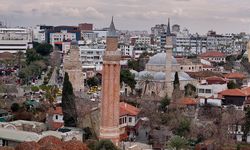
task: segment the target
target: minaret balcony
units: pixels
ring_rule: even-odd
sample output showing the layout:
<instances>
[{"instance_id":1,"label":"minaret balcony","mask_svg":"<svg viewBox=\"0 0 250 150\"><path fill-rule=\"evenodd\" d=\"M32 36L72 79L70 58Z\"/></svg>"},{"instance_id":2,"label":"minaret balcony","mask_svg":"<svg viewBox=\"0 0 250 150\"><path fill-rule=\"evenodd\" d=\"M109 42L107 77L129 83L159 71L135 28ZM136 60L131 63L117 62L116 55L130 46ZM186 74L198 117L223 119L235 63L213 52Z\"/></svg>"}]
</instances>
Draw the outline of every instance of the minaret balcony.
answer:
<instances>
[{"instance_id":1,"label":"minaret balcony","mask_svg":"<svg viewBox=\"0 0 250 150\"><path fill-rule=\"evenodd\" d=\"M105 53L103 57L103 60L106 61L120 61L121 59L121 52L119 51L105 51Z\"/></svg>"}]
</instances>

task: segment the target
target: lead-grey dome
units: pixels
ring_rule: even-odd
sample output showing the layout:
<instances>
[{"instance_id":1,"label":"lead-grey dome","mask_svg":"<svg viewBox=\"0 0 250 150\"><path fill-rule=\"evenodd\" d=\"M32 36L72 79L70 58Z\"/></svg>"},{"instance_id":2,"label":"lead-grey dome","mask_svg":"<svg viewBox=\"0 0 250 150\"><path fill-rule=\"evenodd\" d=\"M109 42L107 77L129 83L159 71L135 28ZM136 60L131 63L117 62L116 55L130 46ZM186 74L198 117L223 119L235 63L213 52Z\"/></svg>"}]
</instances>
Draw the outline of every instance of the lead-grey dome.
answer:
<instances>
[{"instance_id":1,"label":"lead-grey dome","mask_svg":"<svg viewBox=\"0 0 250 150\"><path fill-rule=\"evenodd\" d=\"M163 72L158 72L154 74L154 80L165 80L165 73Z\"/></svg>"},{"instance_id":2,"label":"lead-grey dome","mask_svg":"<svg viewBox=\"0 0 250 150\"><path fill-rule=\"evenodd\" d=\"M150 58L148 62L149 65L165 65L166 63L166 53L158 53L153 56L151 57ZM172 56L172 63L173 65L177 65L177 63L176 59Z\"/></svg>"}]
</instances>

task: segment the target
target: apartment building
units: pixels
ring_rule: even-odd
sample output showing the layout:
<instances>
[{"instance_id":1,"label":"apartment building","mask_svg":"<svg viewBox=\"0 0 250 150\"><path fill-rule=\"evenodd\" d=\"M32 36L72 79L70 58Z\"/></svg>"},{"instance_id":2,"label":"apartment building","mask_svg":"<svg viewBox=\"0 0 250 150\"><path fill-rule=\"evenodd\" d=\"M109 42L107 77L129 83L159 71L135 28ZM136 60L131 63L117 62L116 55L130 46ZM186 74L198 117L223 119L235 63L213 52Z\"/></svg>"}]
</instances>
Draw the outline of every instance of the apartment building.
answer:
<instances>
[{"instance_id":1,"label":"apartment building","mask_svg":"<svg viewBox=\"0 0 250 150\"><path fill-rule=\"evenodd\" d=\"M16 53L20 51L25 53L28 48L32 48L33 47L32 40L32 30L27 28L7 28L3 27L5 28L0 28L0 53L5 52Z\"/></svg>"}]
</instances>

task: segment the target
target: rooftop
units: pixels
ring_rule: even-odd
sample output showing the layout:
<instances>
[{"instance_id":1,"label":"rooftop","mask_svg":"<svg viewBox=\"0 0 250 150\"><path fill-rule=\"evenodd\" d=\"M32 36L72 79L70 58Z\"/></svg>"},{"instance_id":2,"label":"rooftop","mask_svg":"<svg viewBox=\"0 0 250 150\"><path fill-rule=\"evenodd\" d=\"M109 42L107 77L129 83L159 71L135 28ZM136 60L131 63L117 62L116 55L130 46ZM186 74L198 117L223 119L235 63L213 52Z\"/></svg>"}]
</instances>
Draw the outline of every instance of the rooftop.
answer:
<instances>
[{"instance_id":1,"label":"rooftop","mask_svg":"<svg viewBox=\"0 0 250 150\"><path fill-rule=\"evenodd\" d=\"M137 116L139 113L140 111L141 110L129 104L124 102L120 102L120 116L130 115L131 116Z\"/></svg>"},{"instance_id":2,"label":"rooftop","mask_svg":"<svg viewBox=\"0 0 250 150\"><path fill-rule=\"evenodd\" d=\"M229 73L223 76L226 78L231 79L243 79L247 77L242 73L236 72L233 73Z\"/></svg>"},{"instance_id":3,"label":"rooftop","mask_svg":"<svg viewBox=\"0 0 250 150\"><path fill-rule=\"evenodd\" d=\"M202 57L225 57L225 54L220 52L215 51L211 51L209 52L203 53L198 56Z\"/></svg>"}]
</instances>

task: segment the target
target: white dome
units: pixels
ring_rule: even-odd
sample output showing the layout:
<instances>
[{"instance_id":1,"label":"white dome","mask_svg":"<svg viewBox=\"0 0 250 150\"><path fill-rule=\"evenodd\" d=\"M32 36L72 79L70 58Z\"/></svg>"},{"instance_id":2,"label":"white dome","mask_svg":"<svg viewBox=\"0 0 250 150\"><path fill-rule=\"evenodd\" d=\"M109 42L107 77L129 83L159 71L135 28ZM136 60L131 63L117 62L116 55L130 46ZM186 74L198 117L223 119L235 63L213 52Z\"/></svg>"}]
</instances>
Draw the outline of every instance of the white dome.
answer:
<instances>
[{"instance_id":1,"label":"white dome","mask_svg":"<svg viewBox=\"0 0 250 150\"><path fill-rule=\"evenodd\" d=\"M166 53L158 53L153 56L151 57L150 58L148 62L148 64L153 65L165 65L166 63ZM174 65L178 64L177 63L176 59L172 56L172 64Z\"/></svg>"}]
</instances>

